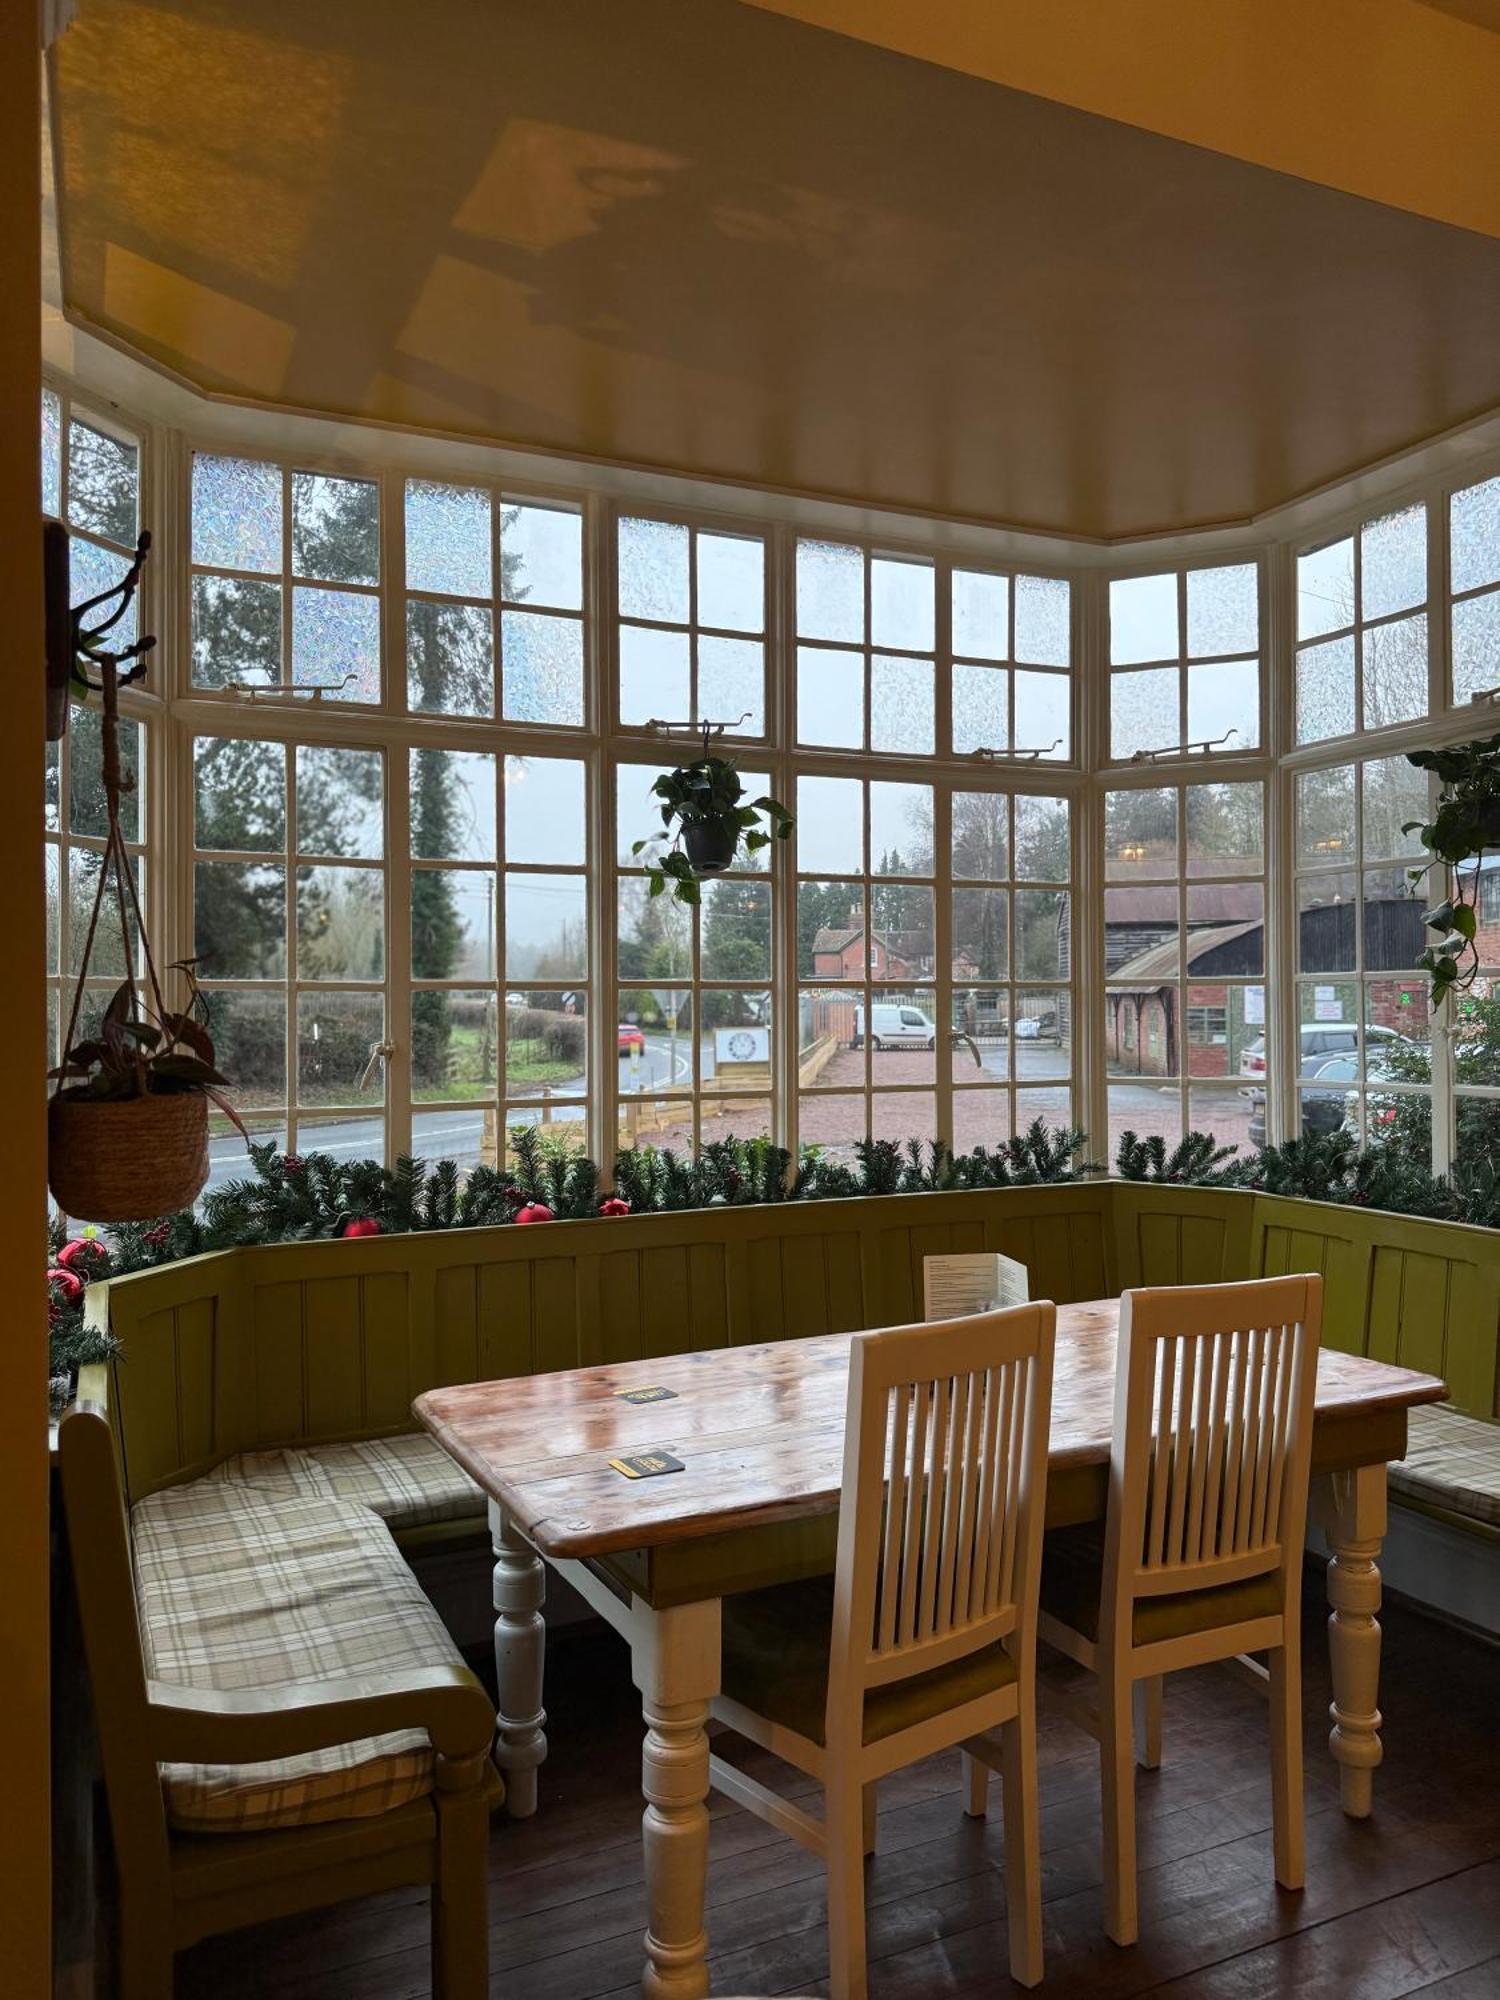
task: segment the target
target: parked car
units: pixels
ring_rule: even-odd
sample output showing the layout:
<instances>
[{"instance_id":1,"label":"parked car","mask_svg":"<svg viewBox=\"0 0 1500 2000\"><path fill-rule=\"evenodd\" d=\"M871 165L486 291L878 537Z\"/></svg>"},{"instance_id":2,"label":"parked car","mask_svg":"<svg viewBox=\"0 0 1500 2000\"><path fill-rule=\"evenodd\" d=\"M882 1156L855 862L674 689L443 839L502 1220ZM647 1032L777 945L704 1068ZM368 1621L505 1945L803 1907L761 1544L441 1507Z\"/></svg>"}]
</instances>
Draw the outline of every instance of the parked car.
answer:
<instances>
[{"instance_id":1,"label":"parked car","mask_svg":"<svg viewBox=\"0 0 1500 2000\"><path fill-rule=\"evenodd\" d=\"M933 1051L936 1045L936 1024L919 1008L910 1004L876 1002L871 1009L870 1037L873 1049L879 1051L888 1048L922 1048ZM862 1048L865 1031L865 1007L859 1004L855 1011L855 1030L852 1047Z\"/></svg>"},{"instance_id":2,"label":"parked car","mask_svg":"<svg viewBox=\"0 0 1500 2000\"><path fill-rule=\"evenodd\" d=\"M643 1053L645 1046L645 1036L640 1027L632 1024L621 1024L618 1028L618 1048L620 1054Z\"/></svg>"},{"instance_id":3,"label":"parked car","mask_svg":"<svg viewBox=\"0 0 1500 2000\"><path fill-rule=\"evenodd\" d=\"M1359 1033L1357 1024L1341 1022L1312 1022L1301 1025L1301 1074L1308 1074L1307 1065L1318 1058L1357 1053ZM1262 1036L1245 1046L1241 1056L1241 1076L1262 1077L1266 1074L1266 1039ZM1367 1023L1364 1031L1367 1048L1383 1043L1398 1043L1407 1039L1391 1028Z\"/></svg>"},{"instance_id":4,"label":"parked car","mask_svg":"<svg viewBox=\"0 0 1500 2000\"><path fill-rule=\"evenodd\" d=\"M1354 1054L1328 1055L1304 1056L1301 1072L1301 1129L1308 1133L1328 1134L1338 1130L1345 1124L1348 1095L1346 1086L1357 1075L1357 1058ZM1251 1089L1245 1093L1252 1108L1246 1137L1252 1149L1266 1144L1266 1097L1263 1089Z\"/></svg>"}]
</instances>

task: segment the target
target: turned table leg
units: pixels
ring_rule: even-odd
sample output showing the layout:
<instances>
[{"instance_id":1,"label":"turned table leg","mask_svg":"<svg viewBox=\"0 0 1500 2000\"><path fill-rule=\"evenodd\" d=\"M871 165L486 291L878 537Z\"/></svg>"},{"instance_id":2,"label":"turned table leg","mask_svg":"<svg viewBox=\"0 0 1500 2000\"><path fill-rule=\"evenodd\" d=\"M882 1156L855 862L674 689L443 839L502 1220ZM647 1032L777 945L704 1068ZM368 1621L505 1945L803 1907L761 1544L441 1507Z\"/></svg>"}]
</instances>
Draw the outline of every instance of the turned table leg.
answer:
<instances>
[{"instance_id":1,"label":"turned table leg","mask_svg":"<svg viewBox=\"0 0 1500 2000\"><path fill-rule=\"evenodd\" d=\"M1340 1768L1342 1806L1347 1815L1364 1818L1372 1811L1373 1773L1383 1757L1378 1703L1381 1631L1377 1615L1381 1599L1381 1579L1377 1560L1386 1528L1386 1467L1381 1463L1331 1475L1320 1498L1318 1514L1333 1553L1328 1567L1329 1647L1334 1694L1329 1747Z\"/></svg>"},{"instance_id":2,"label":"turned table leg","mask_svg":"<svg viewBox=\"0 0 1500 2000\"><path fill-rule=\"evenodd\" d=\"M496 1613L494 1639L497 1685L497 1733L493 1758L506 1777L506 1807L511 1818L525 1818L535 1813L537 1801L537 1769L546 1756L543 1698L545 1627L540 1611L545 1595L545 1565L493 1500L488 1507L494 1557L493 1602Z\"/></svg>"},{"instance_id":3,"label":"turned table leg","mask_svg":"<svg viewBox=\"0 0 1500 2000\"><path fill-rule=\"evenodd\" d=\"M648 1910L642 1990L645 2000L703 2000L709 1991L704 1907L709 1846L709 1743L706 1731L711 1699L720 1687L720 1604L712 1600L649 1614L633 1648L633 1673L642 1696L646 1730L643 1749L643 1844Z\"/></svg>"}]
</instances>

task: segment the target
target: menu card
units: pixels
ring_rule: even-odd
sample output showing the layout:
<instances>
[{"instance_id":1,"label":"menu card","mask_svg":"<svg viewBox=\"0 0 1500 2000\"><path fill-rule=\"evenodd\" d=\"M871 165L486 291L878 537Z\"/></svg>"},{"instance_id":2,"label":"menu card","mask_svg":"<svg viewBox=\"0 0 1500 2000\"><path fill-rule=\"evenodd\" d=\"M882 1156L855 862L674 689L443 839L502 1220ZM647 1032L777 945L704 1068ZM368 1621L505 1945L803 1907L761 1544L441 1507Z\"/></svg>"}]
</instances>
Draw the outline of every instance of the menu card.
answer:
<instances>
[{"instance_id":1,"label":"menu card","mask_svg":"<svg viewBox=\"0 0 1500 2000\"><path fill-rule=\"evenodd\" d=\"M1025 1303L1029 1301L1029 1274L1026 1266L999 1253L967 1253L927 1256L924 1260L924 1318L930 1322L966 1316Z\"/></svg>"}]
</instances>

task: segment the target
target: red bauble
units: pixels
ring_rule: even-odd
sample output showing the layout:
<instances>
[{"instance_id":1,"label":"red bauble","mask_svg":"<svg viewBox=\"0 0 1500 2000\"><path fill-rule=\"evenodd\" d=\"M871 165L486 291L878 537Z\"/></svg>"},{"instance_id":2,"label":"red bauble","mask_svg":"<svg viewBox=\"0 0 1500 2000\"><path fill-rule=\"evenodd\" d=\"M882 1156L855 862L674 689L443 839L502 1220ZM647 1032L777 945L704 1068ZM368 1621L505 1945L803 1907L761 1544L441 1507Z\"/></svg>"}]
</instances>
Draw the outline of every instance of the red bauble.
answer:
<instances>
[{"instance_id":1,"label":"red bauble","mask_svg":"<svg viewBox=\"0 0 1500 2000\"><path fill-rule=\"evenodd\" d=\"M74 1272L59 1265L47 1269L48 1285L57 1287L60 1293L60 1303L66 1306L76 1305L82 1299L85 1287L83 1282Z\"/></svg>"},{"instance_id":2,"label":"red bauble","mask_svg":"<svg viewBox=\"0 0 1500 2000\"><path fill-rule=\"evenodd\" d=\"M343 1238L359 1238L375 1236L381 1233L381 1226L377 1219L366 1217L354 1219L344 1224L340 1233Z\"/></svg>"},{"instance_id":3,"label":"red bauble","mask_svg":"<svg viewBox=\"0 0 1500 2000\"><path fill-rule=\"evenodd\" d=\"M612 1197L600 1202L598 1213L602 1216L622 1216L631 1214L630 1202L618 1197Z\"/></svg>"},{"instance_id":4,"label":"red bauble","mask_svg":"<svg viewBox=\"0 0 1500 2000\"><path fill-rule=\"evenodd\" d=\"M543 1202L530 1203L518 1210L514 1219L517 1224L528 1224L549 1222L554 1219L553 1210Z\"/></svg>"},{"instance_id":5,"label":"red bauble","mask_svg":"<svg viewBox=\"0 0 1500 2000\"><path fill-rule=\"evenodd\" d=\"M96 1238L82 1237L66 1243L57 1254L56 1263L59 1268L76 1271L80 1270L87 1276L90 1272L90 1267L96 1264L101 1267L108 1261L105 1245Z\"/></svg>"}]
</instances>

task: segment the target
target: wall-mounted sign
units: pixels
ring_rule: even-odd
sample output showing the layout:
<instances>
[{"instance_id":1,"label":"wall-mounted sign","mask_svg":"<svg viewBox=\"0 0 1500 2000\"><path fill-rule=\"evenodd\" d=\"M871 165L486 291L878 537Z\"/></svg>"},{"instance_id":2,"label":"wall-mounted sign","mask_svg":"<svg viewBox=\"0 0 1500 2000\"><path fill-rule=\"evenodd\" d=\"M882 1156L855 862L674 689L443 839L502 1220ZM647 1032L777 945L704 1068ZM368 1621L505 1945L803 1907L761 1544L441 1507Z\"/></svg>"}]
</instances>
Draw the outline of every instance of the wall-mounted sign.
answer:
<instances>
[{"instance_id":1,"label":"wall-mounted sign","mask_svg":"<svg viewBox=\"0 0 1500 2000\"><path fill-rule=\"evenodd\" d=\"M715 1058L717 1064L768 1063L770 1058L769 1029L763 1026L741 1026L737 1027L721 1027L715 1031Z\"/></svg>"}]
</instances>

